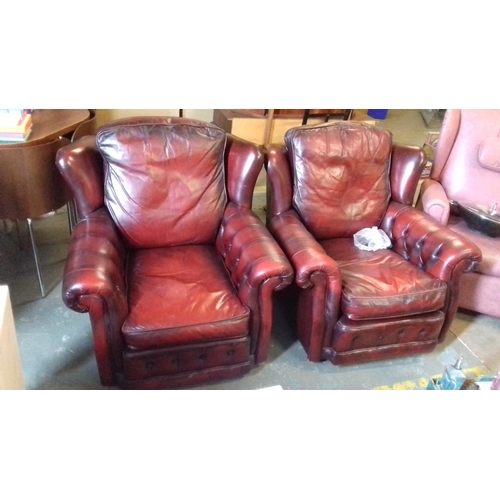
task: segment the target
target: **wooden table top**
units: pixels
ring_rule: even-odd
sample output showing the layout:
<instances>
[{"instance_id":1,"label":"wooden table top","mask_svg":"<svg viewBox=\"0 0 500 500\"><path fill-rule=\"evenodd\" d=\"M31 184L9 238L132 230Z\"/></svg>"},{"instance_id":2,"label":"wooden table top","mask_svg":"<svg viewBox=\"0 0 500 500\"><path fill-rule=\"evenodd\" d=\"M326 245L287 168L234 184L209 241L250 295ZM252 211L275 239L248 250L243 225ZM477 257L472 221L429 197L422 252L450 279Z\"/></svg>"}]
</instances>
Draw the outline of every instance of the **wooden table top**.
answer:
<instances>
[{"instance_id":1,"label":"wooden table top","mask_svg":"<svg viewBox=\"0 0 500 500\"><path fill-rule=\"evenodd\" d=\"M90 113L88 109L34 109L32 116L33 123L31 133L27 141L14 143L1 143L0 147L21 147L25 144L33 145L51 141L59 137L74 131L78 126L90 117Z\"/></svg>"}]
</instances>

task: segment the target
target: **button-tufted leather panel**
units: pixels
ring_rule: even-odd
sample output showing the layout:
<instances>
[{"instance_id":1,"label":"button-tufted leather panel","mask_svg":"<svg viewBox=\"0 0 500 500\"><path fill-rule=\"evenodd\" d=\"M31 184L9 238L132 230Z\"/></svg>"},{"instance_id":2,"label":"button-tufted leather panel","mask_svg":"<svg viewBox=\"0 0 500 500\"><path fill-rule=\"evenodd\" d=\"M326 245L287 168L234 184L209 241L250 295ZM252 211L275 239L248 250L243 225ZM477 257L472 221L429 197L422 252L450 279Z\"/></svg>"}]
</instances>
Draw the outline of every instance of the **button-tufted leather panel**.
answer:
<instances>
[{"instance_id":1,"label":"button-tufted leather panel","mask_svg":"<svg viewBox=\"0 0 500 500\"><path fill-rule=\"evenodd\" d=\"M165 376L172 376L190 373L194 376L197 372L243 364L247 364L247 372L250 367L250 337L240 339L175 347L157 349L156 353L126 350L124 354L124 374L127 379L134 380ZM171 385L180 386L180 381L176 381Z\"/></svg>"},{"instance_id":2,"label":"button-tufted leather panel","mask_svg":"<svg viewBox=\"0 0 500 500\"><path fill-rule=\"evenodd\" d=\"M352 238L343 238L319 242L329 256L335 260L341 272L343 285L341 306L343 313L351 319L369 319L398 317L424 313L438 310L445 305L447 290L446 283L434 278L405 259L390 249L373 252L362 251L355 247Z\"/></svg>"},{"instance_id":3,"label":"button-tufted leather panel","mask_svg":"<svg viewBox=\"0 0 500 500\"><path fill-rule=\"evenodd\" d=\"M321 239L350 236L364 227L378 226L385 212L390 198L389 163L391 155L392 143L390 132L363 124L346 122L338 122L291 129L285 134L293 176L293 204L305 224L314 237Z\"/></svg>"},{"instance_id":4,"label":"button-tufted leather panel","mask_svg":"<svg viewBox=\"0 0 500 500\"><path fill-rule=\"evenodd\" d=\"M331 347L338 352L342 352L393 345L416 342L437 341L445 316L441 310L429 313L406 318L384 319L369 322L353 321L344 316L336 324Z\"/></svg>"},{"instance_id":5,"label":"button-tufted leather panel","mask_svg":"<svg viewBox=\"0 0 500 500\"><path fill-rule=\"evenodd\" d=\"M222 339L243 337L249 333L249 310L241 303L220 257L212 246L204 245L186 245L179 247L138 250L129 257L128 294L130 313L122 328L126 344L132 348L144 349Z\"/></svg>"},{"instance_id":6,"label":"button-tufted leather panel","mask_svg":"<svg viewBox=\"0 0 500 500\"><path fill-rule=\"evenodd\" d=\"M224 175L224 159L225 133L217 127L192 120L155 117L120 120L100 128L97 134L97 144L105 163L105 203L127 242L135 248L146 248L198 243L214 243L227 200Z\"/></svg>"}]
</instances>

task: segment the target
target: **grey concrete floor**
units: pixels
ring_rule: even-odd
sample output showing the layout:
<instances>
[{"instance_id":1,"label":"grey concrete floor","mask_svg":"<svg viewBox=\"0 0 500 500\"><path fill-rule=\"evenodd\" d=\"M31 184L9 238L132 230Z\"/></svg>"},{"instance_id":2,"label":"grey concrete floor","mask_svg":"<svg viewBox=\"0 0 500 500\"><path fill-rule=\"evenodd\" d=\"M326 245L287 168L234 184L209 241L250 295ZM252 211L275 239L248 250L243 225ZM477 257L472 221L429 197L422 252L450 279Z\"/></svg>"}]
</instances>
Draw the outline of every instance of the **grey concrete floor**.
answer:
<instances>
[{"instance_id":1,"label":"grey concrete floor","mask_svg":"<svg viewBox=\"0 0 500 500\"><path fill-rule=\"evenodd\" d=\"M69 239L67 212L63 209L54 214L34 221L35 234L41 258L42 271L48 294L44 299L40 296L33 257L26 226L20 221L18 235L14 225L0 232L0 283L9 286L25 384L27 389L105 389L100 384L94 355L88 315L76 313L66 308L61 299L61 280ZM395 360L337 367L329 363L310 363L295 336L288 316L280 304L285 295L281 292L275 296L273 332L268 361L241 379L199 387L203 390L280 388L285 389L340 389L344 390L373 389L424 389L430 377L441 374L445 366L455 361L461 354L464 358L464 367L477 374L496 374L500 369L500 319L462 310L457 315L445 342L432 353ZM411 117L414 121L413 143L418 146L425 138L427 130L418 114L413 113ZM265 192L256 189L253 208L264 219ZM384 126L389 126L391 118L396 122L396 129L402 128L404 110L391 110ZM409 132L405 138L407 144L412 144Z\"/></svg>"}]
</instances>

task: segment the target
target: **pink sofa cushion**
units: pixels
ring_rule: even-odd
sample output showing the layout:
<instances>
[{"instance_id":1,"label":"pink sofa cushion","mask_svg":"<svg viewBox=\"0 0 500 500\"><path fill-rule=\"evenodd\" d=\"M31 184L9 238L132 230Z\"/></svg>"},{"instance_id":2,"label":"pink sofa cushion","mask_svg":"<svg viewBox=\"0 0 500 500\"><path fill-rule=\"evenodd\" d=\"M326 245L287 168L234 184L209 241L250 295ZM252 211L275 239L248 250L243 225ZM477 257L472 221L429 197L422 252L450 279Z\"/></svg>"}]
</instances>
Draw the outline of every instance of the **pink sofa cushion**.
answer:
<instances>
[{"instance_id":1,"label":"pink sofa cushion","mask_svg":"<svg viewBox=\"0 0 500 500\"><path fill-rule=\"evenodd\" d=\"M492 170L496 172L500 172L500 137L492 137L490 138L486 138L481 144L478 151L478 160L481 165L485 168Z\"/></svg>"}]
</instances>

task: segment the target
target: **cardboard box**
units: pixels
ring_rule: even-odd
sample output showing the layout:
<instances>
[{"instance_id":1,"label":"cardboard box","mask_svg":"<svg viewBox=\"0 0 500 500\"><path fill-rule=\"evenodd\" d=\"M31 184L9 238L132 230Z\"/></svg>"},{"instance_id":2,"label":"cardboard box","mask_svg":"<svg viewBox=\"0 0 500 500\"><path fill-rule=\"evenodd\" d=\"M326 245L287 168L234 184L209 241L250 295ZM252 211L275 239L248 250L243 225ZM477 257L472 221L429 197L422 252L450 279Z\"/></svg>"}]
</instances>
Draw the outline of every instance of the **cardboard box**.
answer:
<instances>
[{"instance_id":1,"label":"cardboard box","mask_svg":"<svg viewBox=\"0 0 500 500\"><path fill-rule=\"evenodd\" d=\"M11 304L9 290L7 286L3 285L0 288L0 390L5 390L9 389L14 390L25 389L21 367L21 364L17 341Z\"/></svg>"}]
</instances>

